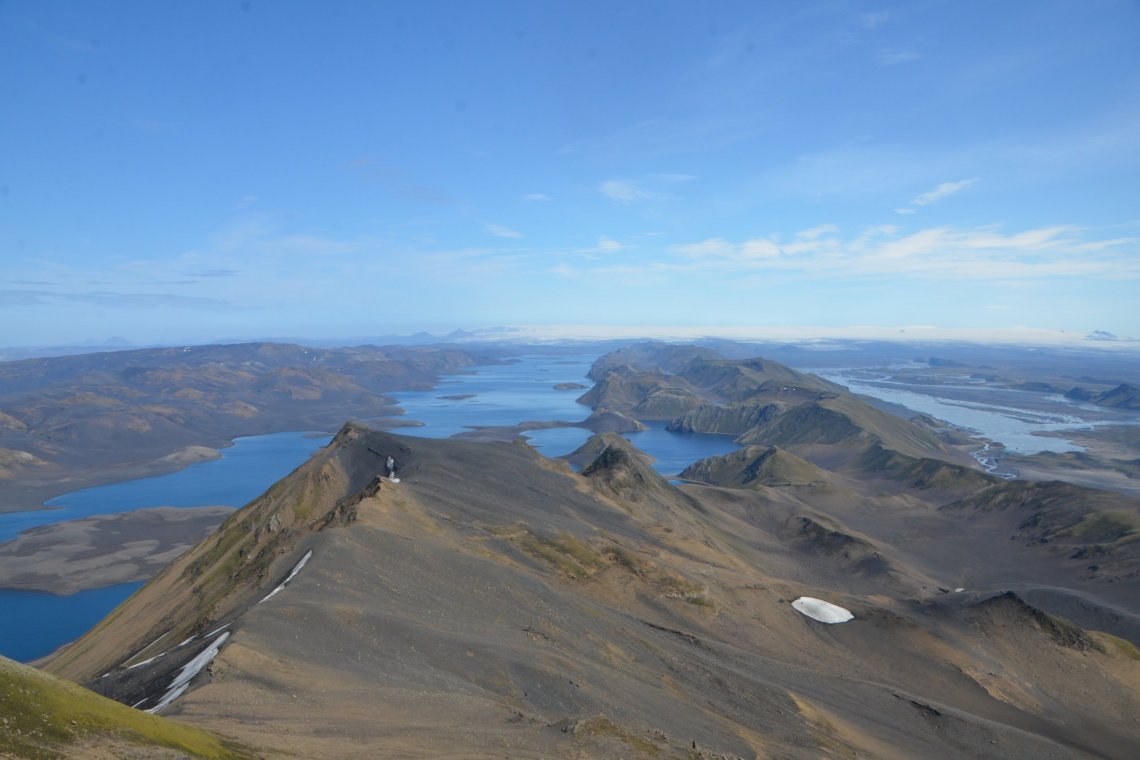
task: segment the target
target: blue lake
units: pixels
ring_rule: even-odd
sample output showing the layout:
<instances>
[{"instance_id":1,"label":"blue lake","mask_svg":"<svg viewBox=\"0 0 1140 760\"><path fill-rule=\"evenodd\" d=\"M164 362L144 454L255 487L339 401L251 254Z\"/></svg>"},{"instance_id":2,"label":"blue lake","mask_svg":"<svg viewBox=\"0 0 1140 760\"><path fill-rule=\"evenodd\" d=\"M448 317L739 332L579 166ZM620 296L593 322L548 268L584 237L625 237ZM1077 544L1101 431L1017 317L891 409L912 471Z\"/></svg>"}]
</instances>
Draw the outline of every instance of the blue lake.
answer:
<instances>
[{"instance_id":1,"label":"blue lake","mask_svg":"<svg viewBox=\"0 0 1140 760\"><path fill-rule=\"evenodd\" d=\"M186 507L220 505L239 507L249 502L306 460L311 453L328 442L329 436L313 436L302 433L280 433L260 436L237 438L231 446L221 450L222 458L196 464L175 473L100 486L69 493L45 502L54 509L0 514L0 542L10 540L29 528L101 514L117 513L158 506Z\"/></svg>"},{"instance_id":2,"label":"blue lake","mask_svg":"<svg viewBox=\"0 0 1140 760\"><path fill-rule=\"evenodd\" d=\"M114 513L157 506L245 505L306 460L311 453L329 439L298 433L282 433L238 439L222 452L223 459L201 463L172 474L97 487L66 494L48 503L58 509L0 514L0 541L9 540L27 528L99 514ZM474 368L472 372L447 377L434 390L394 393L408 420L425 424L400 428L395 433L439 439L481 426L513 426L526 421L582 422L592 410L575 402L586 388L554 389L559 384L593 385L585 375L596 355L530 356L511 363ZM41 593L0 590L0 654L24 661L40 657L82 634L141 585L125 584L61 597ZM698 459L736 449L728 436L669 433L662 423L653 423L647 431L627 434L627 438L656 459L655 466L664 475L674 475ZM553 457L569 454L592 434L582 427L539 429L524 434L541 453Z\"/></svg>"},{"instance_id":3,"label":"blue lake","mask_svg":"<svg viewBox=\"0 0 1140 760\"><path fill-rule=\"evenodd\" d=\"M158 506L184 507L214 505L243 506L305 461L314 450L328 442L328 436L316 437L302 433L284 433L235 439L234 445L222 450L222 459L200 463L172 474L117 483L69 493L47 502L56 509L0 514L0 541L8 541L28 528L100 514L117 513ZM128 583L61 596L28 591L0 590L0 655L23 661L42 657L87 631L142 584Z\"/></svg>"},{"instance_id":4,"label":"blue lake","mask_svg":"<svg viewBox=\"0 0 1140 760\"><path fill-rule=\"evenodd\" d=\"M397 403L405 409L407 418L425 423L422 427L399 428L396 432L407 435L441 438L478 427L491 426L512 426L525 421L581 422L593 411L575 400L594 384L587 375L596 354L568 356L526 356L516 363L478 368L474 373L448 377L434 391L396 392ZM665 430L665 422L649 423L649 430L624 435L636 446L655 458L654 467L663 474L674 475L698 459L738 449L729 436L673 433ZM593 434L585 428L560 427L533 430L523 433L530 444L547 456L556 457L572 453ZM579 389L555 390L553 386L567 383L585 386Z\"/></svg>"},{"instance_id":5,"label":"blue lake","mask_svg":"<svg viewBox=\"0 0 1140 760\"><path fill-rule=\"evenodd\" d=\"M79 592L69 596L57 596L43 593L7 590L0 591L0 654L18 661L25 662L45 656L60 646L80 636L100 621L115 607L142 586L144 582L135 582Z\"/></svg>"},{"instance_id":6,"label":"blue lake","mask_svg":"<svg viewBox=\"0 0 1140 760\"><path fill-rule=\"evenodd\" d=\"M670 432L665 429L667 423L661 422L646 423L649 429L624 435L638 448L654 457L654 468L663 475L673 475L677 474L694 462L711 456L726 454L739 448L731 436L723 435L692 433L686 434Z\"/></svg>"},{"instance_id":7,"label":"blue lake","mask_svg":"<svg viewBox=\"0 0 1140 760\"><path fill-rule=\"evenodd\" d=\"M397 433L421 437L444 438L478 427L511 426L527 421L558 421L577 422L586 418L592 411L575 400L594 384L585 376L596 355L530 356L511 363L476 368L472 373L446 377L437 388L429 391L403 391L393 394L409 420L423 422L423 426L397 429ZM584 385L583 389L555 390L554 386L566 383Z\"/></svg>"}]
</instances>

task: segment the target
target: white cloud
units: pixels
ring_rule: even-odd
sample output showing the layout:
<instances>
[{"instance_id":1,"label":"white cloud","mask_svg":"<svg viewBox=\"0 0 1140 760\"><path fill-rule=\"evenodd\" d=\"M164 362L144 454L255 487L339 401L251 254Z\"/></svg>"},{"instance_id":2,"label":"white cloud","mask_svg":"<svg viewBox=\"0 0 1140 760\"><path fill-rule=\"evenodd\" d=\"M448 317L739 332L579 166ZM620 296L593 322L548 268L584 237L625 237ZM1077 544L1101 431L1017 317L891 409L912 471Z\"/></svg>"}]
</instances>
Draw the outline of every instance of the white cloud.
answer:
<instances>
[{"instance_id":1,"label":"white cloud","mask_svg":"<svg viewBox=\"0 0 1140 760\"><path fill-rule=\"evenodd\" d=\"M838 232L838 227L833 224L824 224L801 231L796 234L796 240L814 240L824 236L831 235Z\"/></svg>"},{"instance_id":2,"label":"white cloud","mask_svg":"<svg viewBox=\"0 0 1140 760\"><path fill-rule=\"evenodd\" d=\"M905 234L895 224L864 228L858 235L846 237L832 224L801 230L790 243L780 243L776 237L755 237L737 243L717 236L697 242L669 246L668 252L682 261L677 265L689 272L745 272L751 270L773 270L814 275L973 279L978 281L1067 276L1140 278L1140 241L1133 238L1092 241L1084 240L1080 229L1066 226L1044 227L1006 234L995 228L960 229L948 227L932 227Z\"/></svg>"},{"instance_id":3,"label":"white cloud","mask_svg":"<svg viewBox=\"0 0 1140 760\"><path fill-rule=\"evenodd\" d=\"M917 212L912 208L906 207L896 208L895 210L897 214L904 215L909 215Z\"/></svg>"},{"instance_id":4,"label":"white cloud","mask_svg":"<svg viewBox=\"0 0 1140 760\"><path fill-rule=\"evenodd\" d=\"M921 58L921 54L912 49L890 49L881 51L876 57L876 63L880 66L893 66L912 62Z\"/></svg>"},{"instance_id":5,"label":"white cloud","mask_svg":"<svg viewBox=\"0 0 1140 760\"><path fill-rule=\"evenodd\" d=\"M735 245L721 238L710 238L697 243L677 244L669 247L671 251L682 256L693 258L731 258L736 249Z\"/></svg>"},{"instance_id":6,"label":"white cloud","mask_svg":"<svg viewBox=\"0 0 1140 760\"><path fill-rule=\"evenodd\" d=\"M484 231L493 236L512 239L522 238L523 234L517 231L500 225L488 223L484 225Z\"/></svg>"},{"instance_id":7,"label":"white cloud","mask_svg":"<svg viewBox=\"0 0 1140 760\"><path fill-rule=\"evenodd\" d=\"M1105 249L1122 245L1135 245L1140 242L1140 238L1132 237L1124 237L1086 243L1076 246L1079 251L1101 251Z\"/></svg>"},{"instance_id":8,"label":"white cloud","mask_svg":"<svg viewBox=\"0 0 1140 760\"><path fill-rule=\"evenodd\" d=\"M770 239L762 238L753 238L738 244L719 238L710 238L697 243L670 246L670 251L688 258L734 261L746 261L778 257L781 252L780 247Z\"/></svg>"},{"instance_id":9,"label":"white cloud","mask_svg":"<svg viewBox=\"0 0 1140 760\"><path fill-rule=\"evenodd\" d=\"M633 182L624 180L606 180L599 184L598 190L601 194L612 200L628 203L653 197L653 193L643 189Z\"/></svg>"},{"instance_id":10,"label":"white cloud","mask_svg":"<svg viewBox=\"0 0 1140 760\"><path fill-rule=\"evenodd\" d=\"M756 238L745 241L738 248L738 257L742 259L749 260L777 257L781 254L781 249L777 244L770 240L761 238Z\"/></svg>"},{"instance_id":11,"label":"white cloud","mask_svg":"<svg viewBox=\"0 0 1140 760\"><path fill-rule=\"evenodd\" d=\"M530 202L549 202L553 200L549 195L539 192L533 192L531 193L527 193L523 195L523 200Z\"/></svg>"},{"instance_id":12,"label":"white cloud","mask_svg":"<svg viewBox=\"0 0 1140 760\"><path fill-rule=\"evenodd\" d=\"M866 29L874 30L881 26L891 19L891 13L888 11L877 11L875 12L867 12L860 15L859 20L859 24Z\"/></svg>"},{"instance_id":13,"label":"white cloud","mask_svg":"<svg viewBox=\"0 0 1140 760\"><path fill-rule=\"evenodd\" d=\"M605 236L601 236L598 241L597 247L599 251L606 252L615 252L623 249L624 246L619 242L611 239Z\"/></svg>"},{"instance_id":14,"label":"white cloud","mask_svg":"<svg viewBox=\"0 0 1140 760\"><path fill-rule=\"evenodd\" d=\"M912 201L912 205L925 206L930 205L959 192L978 182L980 178L973 178L954 182L945 182L940 184L933 190L919 195Z\"/></svg>"}]
</instances>

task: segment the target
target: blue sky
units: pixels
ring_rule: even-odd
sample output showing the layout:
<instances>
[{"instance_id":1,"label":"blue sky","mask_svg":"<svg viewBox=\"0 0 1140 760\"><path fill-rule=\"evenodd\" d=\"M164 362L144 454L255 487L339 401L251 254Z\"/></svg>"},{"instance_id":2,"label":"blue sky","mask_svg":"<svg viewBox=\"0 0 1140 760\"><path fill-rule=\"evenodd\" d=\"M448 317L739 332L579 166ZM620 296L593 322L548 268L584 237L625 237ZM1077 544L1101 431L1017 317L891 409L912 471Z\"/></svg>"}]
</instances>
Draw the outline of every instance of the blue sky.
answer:
<instances>
[{"instance_id":1,"label":"blue sky","mask_svg":"<svg viewBox=\"0 0 1140 760\"><path fill-rule=\"evenodd\" d=\"M1140 336L1140 4L1120 0L993 2L266 2L77 2L2 0L0 15L0 345L25 345L122 338L139 343L277 336L324 338L501 325L610 325L773 328L932 325L947 328L1024 327Z\"/></svg>"}]
</instances>

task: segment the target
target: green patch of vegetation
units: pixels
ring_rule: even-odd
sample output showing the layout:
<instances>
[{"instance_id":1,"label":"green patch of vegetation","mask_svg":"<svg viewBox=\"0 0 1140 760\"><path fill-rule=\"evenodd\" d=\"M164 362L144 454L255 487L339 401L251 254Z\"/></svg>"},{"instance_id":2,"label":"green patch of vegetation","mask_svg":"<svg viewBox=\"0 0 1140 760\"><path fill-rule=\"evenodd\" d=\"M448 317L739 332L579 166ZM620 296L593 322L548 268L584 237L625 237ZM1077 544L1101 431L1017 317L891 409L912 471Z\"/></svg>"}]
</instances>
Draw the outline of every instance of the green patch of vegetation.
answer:
<instances>
[{"instance_id":1,"label":"green patch of vegetation","mask_svg":"<svg viewBox=\"0 0 1140 760\"><path fill-rule=\"evenodd\" d=\"M613 544L605 548L605 553L615 564L624 568L638 575L644 575L648 564L630 550L617 544Z\"/></svg>"},{"instance_id":2,"label":"green patch of vegetation","mask_svg":"<svg viewBox=\"0 0 1140 760\"><path fill-rule=\"evenodd\" d=\"M1128 512L1106 510L1090 512L1082 517L1080 521L1065 530L1062 534L1090 543L1102 543L1110 546L1114 544L1118 545L1135 540L1140 536L1140 515Z\"/></svg>"},{"instance_id":3,"label":"green patch of vegetation","mask_svg":"<svg viewBox=\"0 0 1140 760\"><path fill-rule=\"evenodd\" d=\"M675 574L661 573L653 576L653 583L667 598L678 599L697 606L710 608L714 606L712 602L708 597L704 587Z\"/></svg>"},{"instance_id":4,"label":"green patch of vegetation","mask_svg":"<svg viewBox=\"0 0 1140 760\"><path fill-rule=\"evenodd\" d=\"M238 543L248 538L250 534L248 526L243 527L238 525L236 520L233 524L228 519L216 534L214 544L190 564L184 572L183 577L195 577L199 575L207 568L211 567L231 550L236 547Z\"/></svg>"},{"instance_id":5,"label":"green patch of vegetation","mask_svg":"<svg viewBox=\"0 0 1140 760\"><path fill-rule=\"evenodd\" d=\"M618 740L627 746L639 757L660 757L663 751L653 742L647 739L636 735L604 716L598 716L593 718L580 721L574 728L574 736L583 736L608 737Z\"/></svg>"},{"instance_id":6,"label":"green patch of vegetation","mask_svg":"<svg viewBox=\"0 0 1140 760\"><path fill-rule=\"evenodd\" d=\"M170 747L200 759L235 760L253 755L209 733L131 708L98 695L74 684L0 657L0 755L39 760L51 760L68 757L67 746L77 741L98 741L102 738L143 745Z\"/></svg>"},{"instance_id":7,"label":"green patch of vegetation","mask_svg":"<svg viewBox=\"0 0 1140 760\"><path fill-rule=\"evenodd\" d=\"M607 565L602 555L588 543L568 533L564 533L556 538L545 538L526 531L514 539L523 550L554 565L563 575L578 580L587 578Z\"/></svg>"},{"instance_id":8,"label":"green patch of vegetation","mask_svg":"<svg viewBox=\"0 0 1140 760\"><path fill-rule=\"evenodd\" d=\"M1098 631L1091 633L1095 638L1110 645L1122 654L1127 657L1134 660L1140 661L1140 650L1133 644L1126 640L1105 632Z\"/></svg>"},{"instance_id":9,"label":"green patch of vegetation","mask_svg":"<svg viewBox=\"0 0 1140 760\"><path fill-rule=\"evenodd\" d=\"M297 523L303 523L313 512L315 505L315 499L310 497L302 500L294 504L293 511Z\"/></svg>"},{"instance_id":10,"label":"green patch of vegetation","mask_svg":"<svg viewBox=\"0 0 1140 760\"><path fill-rule=\"evenodd\" d=\"M673 573L657 569L652 561L644 559L634 551L614 542L605 547L604 556L615 566L623 568L647 582L666 598L676 599L701 607L715 607L704 587Z\"/></svg>"}]
</instances>

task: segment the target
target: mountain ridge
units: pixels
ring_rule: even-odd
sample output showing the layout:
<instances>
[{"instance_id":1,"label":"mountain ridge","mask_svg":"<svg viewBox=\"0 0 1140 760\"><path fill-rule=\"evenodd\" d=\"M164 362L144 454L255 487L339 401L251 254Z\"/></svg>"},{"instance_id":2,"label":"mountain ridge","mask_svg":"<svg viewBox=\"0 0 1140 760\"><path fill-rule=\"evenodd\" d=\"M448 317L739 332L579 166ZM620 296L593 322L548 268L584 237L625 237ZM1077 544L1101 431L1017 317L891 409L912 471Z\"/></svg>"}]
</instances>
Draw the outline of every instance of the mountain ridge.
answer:
<instances>
[{"instance_id":1,"label":"mountain ridge","mask_svg":"<svg viewBox=\"0 0 1140 760\"><path fill-rule=\"evenodd\" d=\"M216 656L162 712L220 732L275 758L291 752L313 757L442 756L541 756L816 757L826 751L869 753L889 745L910 756L973 757L997 744L1006 755L1123 756L1140 736L1120 711L1139 706L1140 664L1114 644L1077 651L1058 643L1033 617L979 605L995 593L941 593L935 586L946 570L923 566L844 516L828 516L786 488L675 487L652 471L630 443L595 436L582 475L519 444L406 438L351 424L321 451L119 608L102 626L49 659L45 666L147 707L158 703L184 664L216 645ZM829 599L854 612L854 621L833 627L804 618L788 603L802 595ZM1030 684L1048 699L1000 691L991 655L1001 651L1001 678ZM376 478L389 452L400 462L400 484ZM1073 686L1073 657L1085 657L1079 697ZM1106 702L1121 706L1099 716L1091 706ZM984 639L972 625L994 628Z\"/></svg>"}]
</instances>

